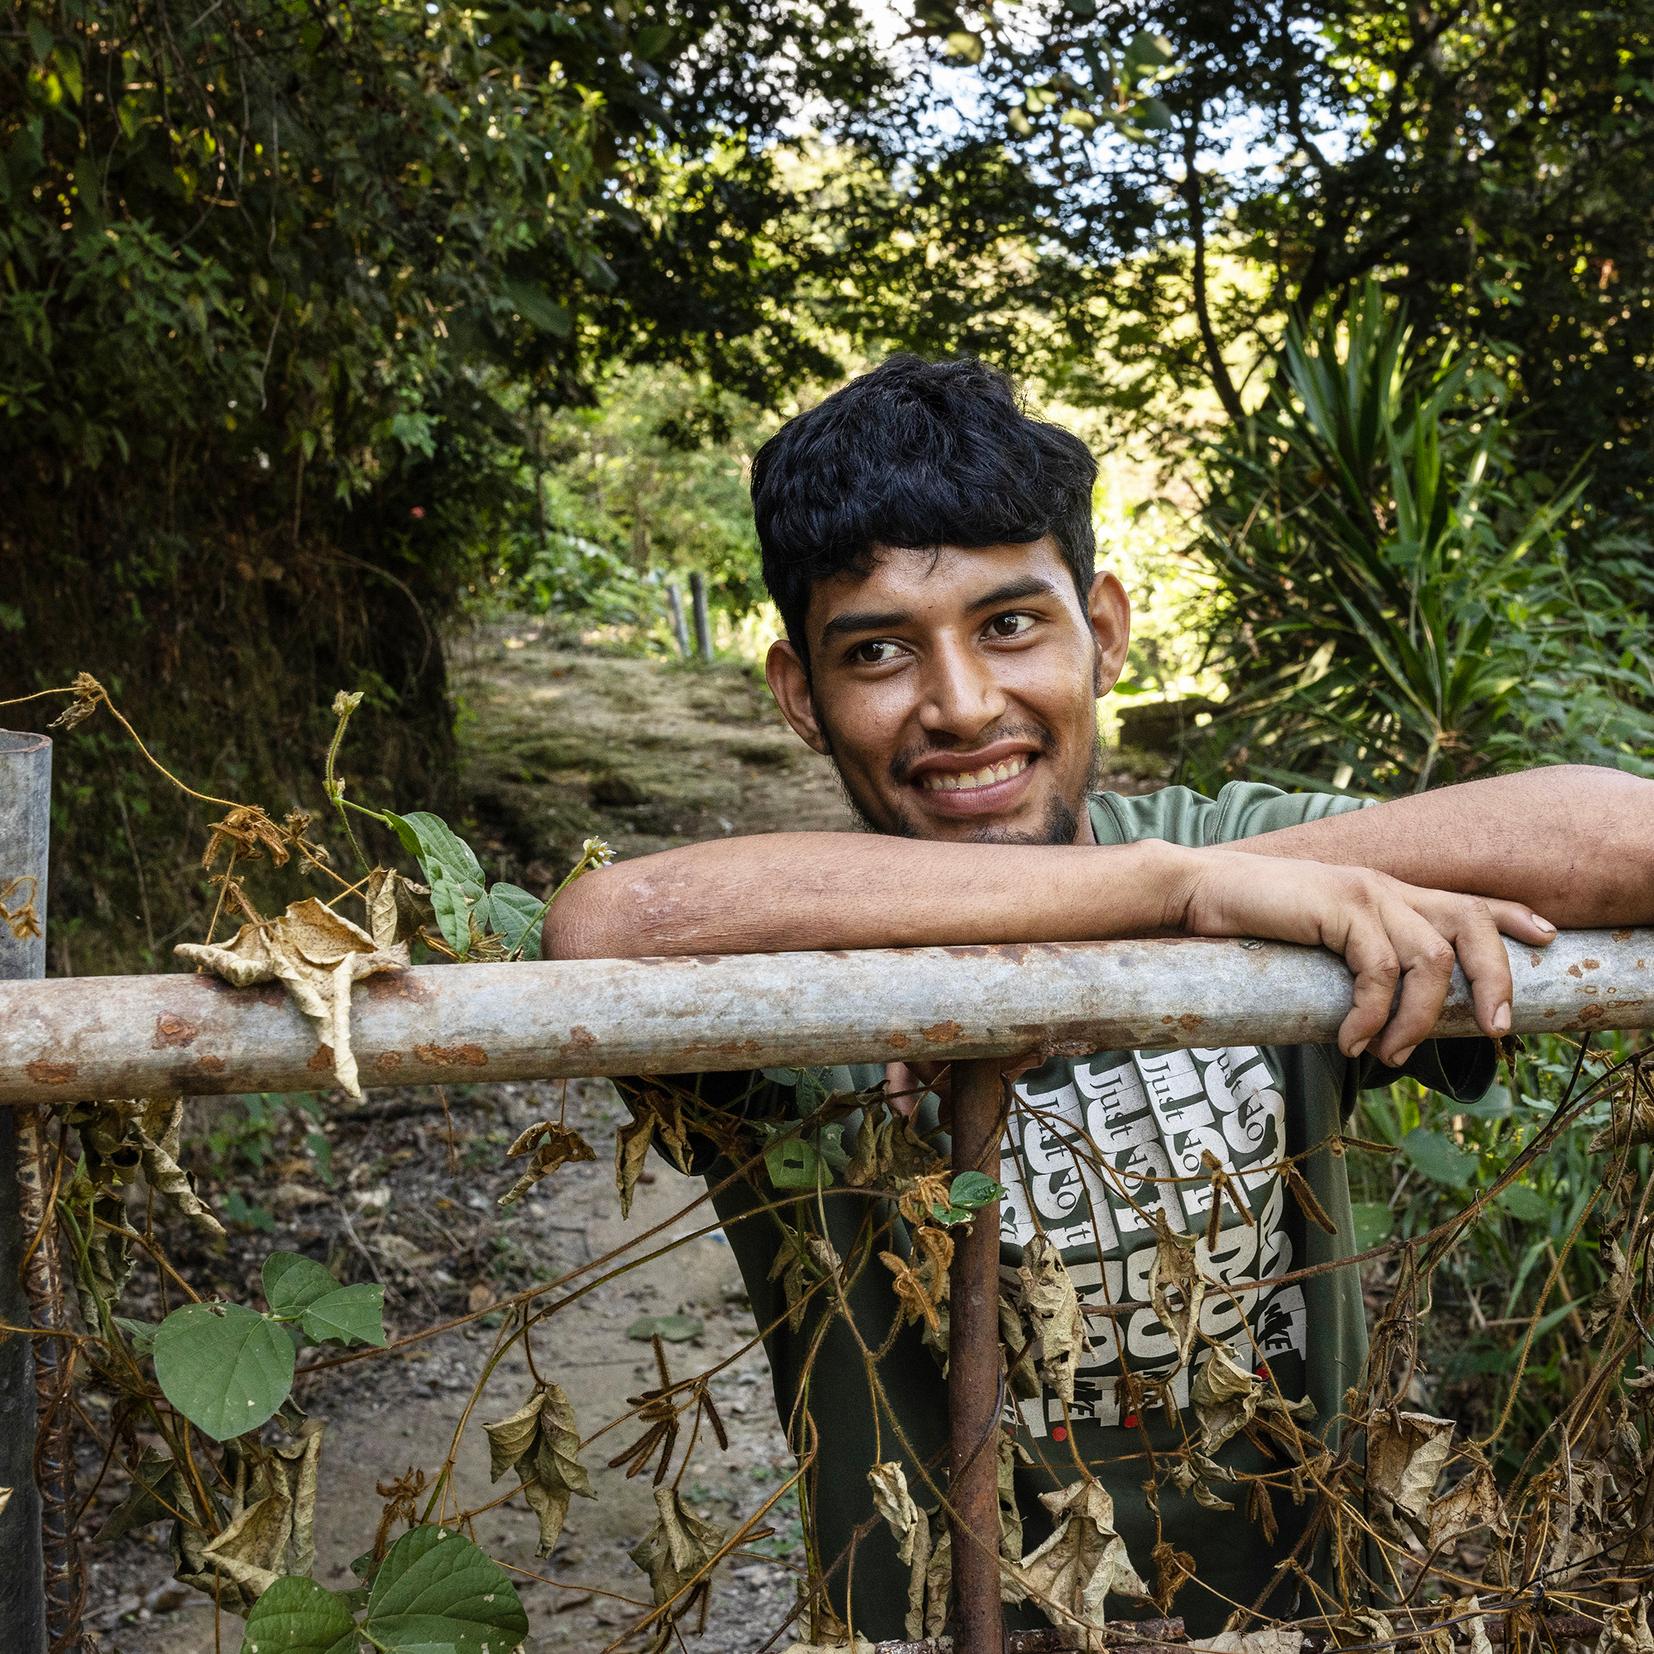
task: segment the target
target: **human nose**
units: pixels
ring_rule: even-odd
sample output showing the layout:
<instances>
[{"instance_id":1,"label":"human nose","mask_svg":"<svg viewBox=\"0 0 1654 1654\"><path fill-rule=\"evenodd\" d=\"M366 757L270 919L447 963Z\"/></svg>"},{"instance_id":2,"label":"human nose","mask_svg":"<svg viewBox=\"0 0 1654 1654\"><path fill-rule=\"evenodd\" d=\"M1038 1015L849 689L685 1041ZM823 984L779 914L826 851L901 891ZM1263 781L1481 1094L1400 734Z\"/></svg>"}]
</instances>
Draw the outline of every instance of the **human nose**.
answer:
<instances>
[{"instance_id":1,"label":"human nose","mask_svg":"<svg viewBox=\"0 0 1654 1654\"><path fill-rule=\"evenodd\" d=\"M966 647L945 645L932 652L927 667L919 722L927 732L967 740L1003 717L1006 702L987 662Z\"/></svg>"}]
</instances>

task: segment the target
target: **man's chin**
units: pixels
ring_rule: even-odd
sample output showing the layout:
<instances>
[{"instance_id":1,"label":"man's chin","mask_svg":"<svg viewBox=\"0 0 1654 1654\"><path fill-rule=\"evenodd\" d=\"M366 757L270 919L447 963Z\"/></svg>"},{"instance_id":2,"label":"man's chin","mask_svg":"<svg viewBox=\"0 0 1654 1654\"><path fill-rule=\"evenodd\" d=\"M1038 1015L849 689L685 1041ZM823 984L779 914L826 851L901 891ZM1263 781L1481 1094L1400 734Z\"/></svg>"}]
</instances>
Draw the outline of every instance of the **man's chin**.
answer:
<instances>
[{"instance_id":1,"label":"man's chin","mask_svg":"<svg viewBox=\"0 0 1654 1654\"><path fill-rule=\"evenodd\" d=\"M1077 840L1080 817L1077 809L1059 796L1047 801L1043 814L1031 824L997 823L990 819L976 823L967 818L940 819L897 809L873 813L846 788L845 793L860 826L866 831L935 842L1022 845L1071 845Z\"/></svg>"}]
</instances>

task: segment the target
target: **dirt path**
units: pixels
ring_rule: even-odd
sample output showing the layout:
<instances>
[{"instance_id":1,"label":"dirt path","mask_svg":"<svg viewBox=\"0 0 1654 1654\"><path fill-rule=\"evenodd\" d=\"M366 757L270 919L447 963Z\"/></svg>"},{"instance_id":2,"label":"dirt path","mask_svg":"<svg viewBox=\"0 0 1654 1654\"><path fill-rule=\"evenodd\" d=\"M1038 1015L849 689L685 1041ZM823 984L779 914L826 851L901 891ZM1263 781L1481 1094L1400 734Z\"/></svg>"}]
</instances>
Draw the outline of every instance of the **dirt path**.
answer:
<instances>
[{"instance_id":1,"label":"dirt path","mask_svg":"<svg viewBox=\"0 0 1654 1654\"><path fill-rule=\"evenodd\" d=\"M647 1581L627 1554L655 1519L650 1482L605 1465L640 1433L634 1422L596 1434L657 1380L649 1344L627 1334L642 1317L682 1313L700 1324L691 1340L667 1346L675 1377L733 1358L712 1389L731 1441L725 1453L703 1438L681 1489L695 1510L728 1530L752 1513L791 1473L760 1350L745 1349L753 1331L733 1257L720 1234L703 1235L612 1281L587 1266L663 1225L655 1246L707 1223L701 1187L656 1163L641 1182L630 1220L621 1220L612 1177L614 1130L625 1114L607 1081L376 1092L359 1108L331 1095L320 1126L333 1181L309 1136L319 1130L294 1101L198 1106L194 1172L215 1206L247 1215L216 1252L180 1236L177 1255L201 1290L256 1301L257 1266L272 1249L303 1250L348 1280L382 1279L392 1338L585 1268L551 1297L582 1290L536 1336L535 1366L571 1396L598 1498L575 1501L553 1557L536 1560L534 1520L518 1498L476 1518L477 1541L515 1571L532 1623L527 1648L542 1654L596 1651L616 1641L647 1607ZM849 824L831 770L782 727L761 678L736 666L686 667L578 648L524 624L486 627L457 640L453 654L476 845L486 865L535 889L555 881L594 832L625 857L720 834ZM335 1366L301 1382L300 1403L327 1423L317 1524L318 1580L336 1588L353 1584L348 1561L369 1547L392 1480L439 1465L498 1336L497 1315L409 1348L404 1356ZM114 1545L86 1546L90 1625L113 1654L201 1654L240 1647L241 1624L174 1582L161 1524ZM802 1550L796 1503L789 1495L772 1512L773 1534L720 1571L706 1634L691 1646L710 1654L742 1654L760 1647L791 1609ZM503 1150L526 1125L560 1111L596 1148L595 1162L567 1165L504 1213L495 1202L511 1181ZM512 1484L491 1485L481 1420L506 1417L527 1396L531 1379L520 1352L503 1361L460 1441L454 1490L463 1507L483 1506ZM87 1513L88 1534L107 1513L107 1502ZM109 1399L87 1398L94 1419Z\"/></svg>"}]
</instances>

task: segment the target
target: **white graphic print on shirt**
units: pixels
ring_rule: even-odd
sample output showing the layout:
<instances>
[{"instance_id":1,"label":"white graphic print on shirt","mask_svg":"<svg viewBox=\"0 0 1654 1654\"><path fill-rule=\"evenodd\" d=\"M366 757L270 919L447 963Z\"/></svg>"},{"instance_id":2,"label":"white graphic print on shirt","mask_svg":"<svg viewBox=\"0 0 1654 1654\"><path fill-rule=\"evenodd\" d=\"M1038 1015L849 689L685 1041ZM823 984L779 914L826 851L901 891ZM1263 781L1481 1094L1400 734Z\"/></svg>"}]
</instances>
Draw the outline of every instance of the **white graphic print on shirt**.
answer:
<instances>
[{"instance_id":1,"label":"white graphic print on shirt","mask_svg":"<svg viewBox=\"0 0 1654 1654\"><path fill-rule=\"evenodd\" d=\"M1083 1305L1146 1299L1157 1211L1175 1231L1198 1235L1198 1266L1213 1283L1266 1280L1292 1270L1293 1250L1279 1165L1285 1155L1284 1099L1262 1050L1243 1048L1109 1054L1070 1065L1070 1082L1052 1090L1036 1090L1050 1068L1018 1084L1003 1146L1002 1241L1022 1245L1040 1228L1059 1247ZM1166 1375L1175 1361L1173 1340L1151 1308L1120 1317L1087 1316L1090 1350L1078 1370L1071 1419L1121 1423L1120 1374ZM1209 1289L1199 1317L1203 1333L1229 1344L1248 1369L1305 1349L1305 1306L1301 1285L1288 1284L1230 1293ZM1245 1225L1227 1200L1215 1251L1204 1240L1213 1190L1202 1152L1209 1151L1244 1193L1256 1221ZM1061 1404L1044 1396L1022 1403L1023 1421L1035 1436L1064 1435ZM1184 1368L1171 1382L1178 1405L1187 1404L1190 1373Z\"/></svg>"}]
</instances>

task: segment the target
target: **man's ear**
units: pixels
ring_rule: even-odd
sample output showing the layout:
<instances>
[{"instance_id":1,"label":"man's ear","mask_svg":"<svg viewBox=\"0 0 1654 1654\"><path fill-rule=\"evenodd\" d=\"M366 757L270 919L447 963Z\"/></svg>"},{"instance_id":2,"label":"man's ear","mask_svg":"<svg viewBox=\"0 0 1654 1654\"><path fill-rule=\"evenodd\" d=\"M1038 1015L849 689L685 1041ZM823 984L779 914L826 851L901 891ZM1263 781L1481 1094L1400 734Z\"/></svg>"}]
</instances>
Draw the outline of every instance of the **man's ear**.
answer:
<instances>
[{"instance_id":1,"label":"man's ear","mask_svg":"<svg viewBox=\"0 0 1654 1654\"><path fill-rule=\"evenodd\" d=\"M1099 700L1110 691L1124 669L1130 637L1131 617L1129 600L1119 579L1109 571L1098 571L1092 583L1087 606L1089 622L1096 647L1095 686L1094 693Z\"/></svg>"},{"instance_id":2,"label":"man's ear","mask_svg":"<svg viewBox=\"0 0 1654 1654\"><path fill-rule=\"evenodd\" d=\"M823 736L817 716L807 670L793 645L785 640L777 640L771 644L766 657L765 668L766 679L783 716L794 731L813 750L824 755L828 753L828 746Z\"/></svg>"}]
</instances>

